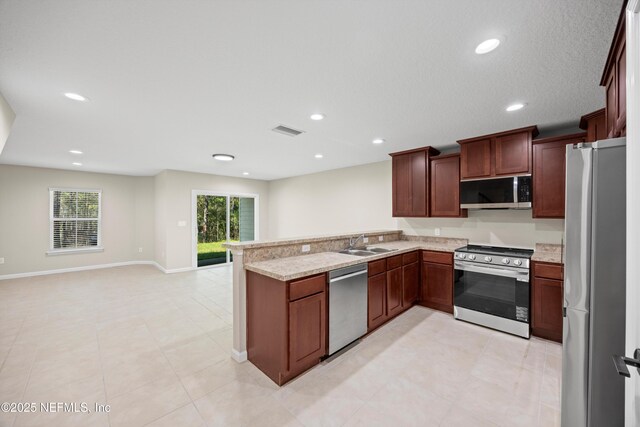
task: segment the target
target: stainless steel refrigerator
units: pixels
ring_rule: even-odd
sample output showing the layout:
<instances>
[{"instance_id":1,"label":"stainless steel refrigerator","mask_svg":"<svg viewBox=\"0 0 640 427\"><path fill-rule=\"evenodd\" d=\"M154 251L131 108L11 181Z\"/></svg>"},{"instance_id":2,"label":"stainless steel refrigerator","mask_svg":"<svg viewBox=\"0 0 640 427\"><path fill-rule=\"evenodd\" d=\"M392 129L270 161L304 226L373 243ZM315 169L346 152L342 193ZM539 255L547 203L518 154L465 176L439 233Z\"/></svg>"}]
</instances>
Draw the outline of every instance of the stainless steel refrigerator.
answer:
<instances>
[{"instance_id":1,"label":"stainless steel refrigerator","mask_svg":"<svg viewBox=\"0 0 640 427\"><path fill-rule=\"evenodd\" d=\"M626 198L625 194L626 170L625 163L626 143L624 137L582 144L567 146L566 159L565 237L564 260L565 267L563 317L562 403L561 414L562 427L607 426L624 426L624 380L615 370L612 355L625 353L625 286Z\"/></svg>"}]
</instances>

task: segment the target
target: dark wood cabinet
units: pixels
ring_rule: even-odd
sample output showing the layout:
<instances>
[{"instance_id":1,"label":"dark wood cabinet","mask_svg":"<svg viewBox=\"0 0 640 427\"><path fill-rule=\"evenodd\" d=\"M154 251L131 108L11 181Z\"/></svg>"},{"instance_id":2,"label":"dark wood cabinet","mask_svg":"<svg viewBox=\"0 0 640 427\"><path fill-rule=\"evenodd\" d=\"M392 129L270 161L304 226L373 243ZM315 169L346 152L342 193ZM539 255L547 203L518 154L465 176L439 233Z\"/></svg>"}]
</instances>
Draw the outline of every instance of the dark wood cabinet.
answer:
<instances>
[{"instance_id":1,"label":"dark wood cabinet","mask_svg":"<svg viewBox=\"0 0 640 427\"><path fill-rule=\"evenodd\" d=\"M605 114L605 120L607 136L609 139L626 135L626 45L625 22L625 12L627 0L624 0L621 11L601 80L600 85L605 87L605 97L606 101Z\"/></svg>"},{"instance_id":2,"label":"dark wood cabinet","mask_svg":"<svg viewBox=\"0 0 640 427\"><path fill-rule=\"evenodd\" d=\"M431 158L430 169L430 217L467 217L467 211L460 209L460 154L449 154Z\"/></svg>"},{"instance_id":3,"label":"dark wood cabinet","mask_svg":"<svg viewBox=\"0 0 640 427\"><path fill-rule=\"evenodd\" d=\"M532 172L531 142L534 137L538 135L538 130L536 126L523 128L477 137L459 140L460 150L460 179L473 179L509 175L517 175L528 174Z\"/></svg>"},{"instance_id":4,"label":"dark wood cabinet","mask_svg":"<svg viewBox=\"0 0 640 427\"><path fill-rule=\"evenodd\" d=\"M386 281L386 272L375 275L368 278L368 330L371 331L384 323L387 319L386 288L387 288Z\"/></svg>"},{"instance_id":5,"label":"dark wood cabinet","mask_svg":"<svg viewBox=\"0 0 640 427\"><path fill-rule=\"evenodd\" d=\"M430 157L439 154L439 151L431 147L425 147L418 149L394 153L391 153L392 159L392 211L394 217L424 217L428 215L428 199L429 193L428 182L428 175L429 161Z\"/></svg>"},{"instance_id":6,"label":"dark wood cabinet","mask_svg":"<svg viewBox=\"0 0 640 427\"><path fill-rule=\"evenodd\" d=\"M402 309L403 272L402 267L398 267L391 270L387 271L387 314L389 317L393 317L399 313Z\"/></svg>"},{"instance_id":7,"label":"dark wood cabinet","mask_svg":"<svg viewBox=\"0 0 640 427\"><path fill-rule=\"evenodd\" d=\"M453 279L454 275L453 266L453 254L449 253L430 251L423 251L422 273L420 303L425 306L439 310L451 313L453 312Z\"/></svg>"},{"instance_id":8,"label":"dark wood cabinet","mask_svg":"<svg viewBox=\"0 0 640 427\"><path fill-rule=\"evenodd\" d=\"M533 262L532 267L533 274L531 295L532 305L532 331L533 335L560 342L562 341L563 325L562 311L563 297L563 268L561 264Z\"/></svg>"},{"instance_id":9,"label":"dark wood cabinet","mask_svg":"<svg viewBox=\"0 0 640 427\"><path fill-rule=\"evenodd\" d=\"M416 261L403 266L403 281L402 304L405 309L410 307L417 301L419 289L420 275L419 263L416 258Z\"/></svg>"},{"instance_id":10,"label":"dark wood cabinet","mask_svg":"<svg viewBox=\"0 0 640 427\"><path fill-rule=\"evenodd\" d=\"M599 140L607 139L607 134L605 116L605 110L604 108L585 115L581 117L579 125L580 128L586 130L585 142L593 142Z\"/></svg>"},{"instance_id":11,"label":"dark wood cabinet","mask_svg":"<svg viewBox=\"0 0 640 427\"><path fill-rule=\"evenodd\" d=\"M537 218L564 218L565 208L565 203L566 145L584 142L586 138L586 133L574 134L535 140L533 142L533 207L532 217Z\"/></svg>"},{"instance_id":12,"label":"dark wood cabinet","mask_svg":"<svg viewBox=\"0 0 640 427\"><path fill-rule=\"evenodd\" d=\"M311 366L315 365L326 352L326 296L323 291L314 295L303 298L289 303L289 371L296 373L302 372Z\"/></svg>"},{"instance_id":13,"label":"dark wood cabinet","mask_svg":"<svg viewBox=\"0 0 640 427\"><path fill-rule=\"evenodd\" d=\"M327 319L326 284L326 275L322 274L286 282L281 281L247 270L247 345L248 359L277 384L281 385L318 363L322 357L326 355Z\"/></svg>"},{"instance_id":14,"label":"dark wood cabinet","mask_svg":"<svg viewBox=\"0 0 640 427\"><path fill-rule=\"evenodd\" d=\"M460 144L461 168L461 179L467 179L489 177L491 176L491 151L492 140L488 138L486 139L481 139L466 143Z\"/></svg>"}]
</instances>

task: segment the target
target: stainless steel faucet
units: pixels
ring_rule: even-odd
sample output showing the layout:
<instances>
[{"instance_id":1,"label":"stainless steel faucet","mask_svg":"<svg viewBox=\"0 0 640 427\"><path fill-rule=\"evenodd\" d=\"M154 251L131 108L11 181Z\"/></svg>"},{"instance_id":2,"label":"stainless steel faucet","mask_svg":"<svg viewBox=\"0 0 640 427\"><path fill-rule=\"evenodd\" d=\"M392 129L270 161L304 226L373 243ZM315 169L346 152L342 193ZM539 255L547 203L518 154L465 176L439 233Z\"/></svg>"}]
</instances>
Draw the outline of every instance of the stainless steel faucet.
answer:
<instances>
[{"instance_id":1,"label":"stainless steel faucet","mask_svg":"<svg viewBox=\"0 0 640 427\"><path fill-rule=\"evenodd\" d=\"M349 240L349 245L348 249L354 249L355 247L355 246L359 240L364 239L365 235L364 233L354 239L352 236Z\"/></svg>"}]
</instances>

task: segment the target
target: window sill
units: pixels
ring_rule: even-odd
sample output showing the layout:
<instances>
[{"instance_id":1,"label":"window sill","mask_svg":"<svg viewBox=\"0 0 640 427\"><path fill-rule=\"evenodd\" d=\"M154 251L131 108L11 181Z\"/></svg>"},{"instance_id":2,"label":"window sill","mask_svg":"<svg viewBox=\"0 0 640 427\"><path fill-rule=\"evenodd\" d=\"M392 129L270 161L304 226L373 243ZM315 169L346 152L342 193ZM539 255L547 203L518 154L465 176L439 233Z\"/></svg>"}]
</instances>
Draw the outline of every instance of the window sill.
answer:
<instances>
[{"instance_id":1,"label":"window sill","mask_svg":"<svg viewBox=\"0 0 640 427\"><path fill-rule=\"evenodd\" d=\"M84 248L64 249L49 250L45 252L47 256L54 256L71 254L90 253L103 252L105 248L101 247L92 247L88 248Z\"/></svg>"}]
</instances>

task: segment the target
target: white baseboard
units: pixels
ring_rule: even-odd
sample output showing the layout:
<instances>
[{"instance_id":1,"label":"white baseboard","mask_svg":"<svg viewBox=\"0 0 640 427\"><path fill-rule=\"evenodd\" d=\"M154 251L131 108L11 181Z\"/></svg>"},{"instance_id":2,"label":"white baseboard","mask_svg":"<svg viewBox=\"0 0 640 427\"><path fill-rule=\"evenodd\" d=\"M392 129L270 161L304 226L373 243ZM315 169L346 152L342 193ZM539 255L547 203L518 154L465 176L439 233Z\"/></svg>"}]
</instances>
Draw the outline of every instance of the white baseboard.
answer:
<instances>
[{"instance_id":1,"label":"white baseboard","mask_svg":"<svg viewBox=\"0 0 640 427\"><path fill-rule=\"evenodd\" d=\"M171 270L167 270L154 261L126 261L126 262L92 265L59 269L30 272L0 275L0 280L5 280L29 277L64 273L100 269L134 265L152 265L165 273L178 272Z\"/></svg>"},{"instance_id":2,"label":"white baseboard","mask_svg":"<svg viewBox=\"0 0 640 427\"><path fill-rule=\"evenodd\" d=\"M231 357L237 362L241 363L247 361L248 359L247 352L245 351L240 352L234 349L232 349Z\"/></svg>"}]
</instances>

